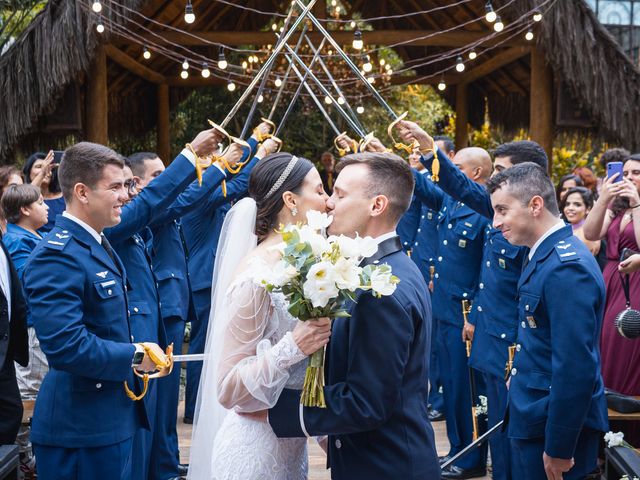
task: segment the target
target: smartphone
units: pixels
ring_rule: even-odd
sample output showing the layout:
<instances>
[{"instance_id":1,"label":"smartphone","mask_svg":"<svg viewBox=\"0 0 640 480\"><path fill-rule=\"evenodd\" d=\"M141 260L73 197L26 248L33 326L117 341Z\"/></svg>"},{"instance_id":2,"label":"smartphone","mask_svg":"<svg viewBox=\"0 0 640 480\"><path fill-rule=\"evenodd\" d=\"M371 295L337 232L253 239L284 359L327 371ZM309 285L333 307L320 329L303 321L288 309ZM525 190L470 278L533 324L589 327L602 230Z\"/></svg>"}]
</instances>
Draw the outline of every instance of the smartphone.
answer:
<instances>
[{"instance_id":1,"label":"smartphone","mask_svg":"<svg viewBox=\"0 0 640 480\"><path fill-rule=\"evenodd\" d=\"M54 157L53 159L53 163L58 164L61 162L64 151L55 151L54 149L53 153Z\"/></svg>"},{"instance_id":2,"label":"smartphone","mask_svg":"<svg viewBox=\"0 0 640 480\"><path fill-rule=\"evenodd\" d=\"M617 173L619 174L614 181L614 184L623 180L623 162L608 162L607 165L607 178L611 177Z\"/></svg>"},{"instance_id":3,"label":"smartphone","mask_svg":"<svg viewBox=\"0 0 640 480\"><path fill-rule=\"evenodd\" d=\"M632 256L632 255L640 253L628 248L624 248L621 253L620 260L620 262L622 262Z\"/></svg>"}]
</instances>

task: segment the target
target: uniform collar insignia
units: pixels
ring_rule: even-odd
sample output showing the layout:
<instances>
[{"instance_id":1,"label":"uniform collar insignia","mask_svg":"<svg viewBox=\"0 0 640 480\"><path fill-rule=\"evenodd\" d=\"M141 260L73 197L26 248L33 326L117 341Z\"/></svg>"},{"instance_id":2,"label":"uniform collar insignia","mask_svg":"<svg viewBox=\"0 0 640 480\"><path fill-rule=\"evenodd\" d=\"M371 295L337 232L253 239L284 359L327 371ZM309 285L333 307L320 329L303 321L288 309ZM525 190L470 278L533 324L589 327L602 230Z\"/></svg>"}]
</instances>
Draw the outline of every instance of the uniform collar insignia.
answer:
<instances>
[{"instance_id":1,"label":"uniform collar insignia","mask_svg":"<svg viewBox=\"0 0 640 480\"><path fill-rule=\"evenodd\" d=\"M102 271L104 272L100 272L96 273L97 276L103 279L107 277L106 276L108 272L109 271Z\"/></svg>"}]
</instances>

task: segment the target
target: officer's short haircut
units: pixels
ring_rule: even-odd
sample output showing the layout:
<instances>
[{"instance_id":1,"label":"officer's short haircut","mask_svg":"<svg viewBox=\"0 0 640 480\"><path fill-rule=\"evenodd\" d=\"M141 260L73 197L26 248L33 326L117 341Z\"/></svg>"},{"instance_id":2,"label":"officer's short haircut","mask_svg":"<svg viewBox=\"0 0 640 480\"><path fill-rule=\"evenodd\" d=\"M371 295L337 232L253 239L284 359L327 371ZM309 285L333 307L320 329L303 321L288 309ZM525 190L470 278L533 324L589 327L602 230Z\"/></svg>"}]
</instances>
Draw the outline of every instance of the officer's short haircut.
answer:
<instances>
[{"instance_id":1,"label":"officer's short haircut","mask_svg":"<svg viewBox=\"0 0 640 480\"><path fill-rule=\"evenodd\" d=\"M361 164L367 166L369 173L367 192L370 198L379 195L385 195L389 201L389 210L396 224L408 209L411 202L415 183L412 171L407 162L397 155L390 153L367 152L348 155L342 158L337 167L338 173L347 166Z\"/></svg>"},{"instance_id":2,"label":"officer's short haircut","mask_svg":"<svg viewBox=\"0 0 640 480\"><path fill-rule=\"evenodd\" d=\"M103 145L87 142L80 142L66 149L63 155L58 171L60 183L64 199L68 203L72 200L74 186L79 183L82 183L93 189L102 177L104 168L108 165L113 165L123 168L124 162L121 156L113 150Z\"/></svg>"},{"instance_id":3,"label":"officer's short haircut","mask_svg":"<svg viewBox=\"0 0 640 480\"><path fill-rule=\"evenodd\" d=\"M150 152L137 152L127 157L129 162L128 166L131 168L133 175L139 177L143 178L145 171L145 160L152 160L159 157L156 153Z\"/></svg>"},{"instance_id":4,"label":"officer's short haircut","mask_svg":"<svg viewBox=\"0 0 640 480\"><path fill-rule=\"evenodd\" d=\"M509 157L513 166L525 162L532 162L538 165L546 172L548 168L548 158L546 152L538 143L527 140L523 140L519 141L515 141L503 144L497 147L493 153L494 158L499 157Z\"/></svg>"},{"instance_id":5,"label":"officer's short haircut","mask_svg":"<svg viewBox=\"0 0 640 480\"><path fill-rule=\"evenodd\" d=\"M22 185L10 185L2 196L1 203L3 213L8 223L17 224L22 216L21 209L27 207L40 199L41 195L40 188L31 184L26 184Z\"/></svg>"},{"instance_id":6,"label":"officer's short haircut","mask_svg":"<svg viewBox=\"0 0 640 480\"><path fill-rule=\"evenodd\" d=\"M440 141L444 143L445 151L446 154L448 154L455 151L455 145L452 139L449 137L445 135L437 135L433 137L434 142Z\"/></svg>"},{"instance_id":7,"label":"officer's short haircut","mask_svg":"<svg viewBox=\"0 0 640 480\"><path fill-rule=\"evenodd\" d=\"M519 200L523 205L527 206L534 196L540 196L544 201L545 208L557 217L559 213L554 187L545 170L535 163L529 162L524 162L503 171L490 178L486 186L490 194L503 187L508 187L509 193Z\"/></svg>"}]
</instances>

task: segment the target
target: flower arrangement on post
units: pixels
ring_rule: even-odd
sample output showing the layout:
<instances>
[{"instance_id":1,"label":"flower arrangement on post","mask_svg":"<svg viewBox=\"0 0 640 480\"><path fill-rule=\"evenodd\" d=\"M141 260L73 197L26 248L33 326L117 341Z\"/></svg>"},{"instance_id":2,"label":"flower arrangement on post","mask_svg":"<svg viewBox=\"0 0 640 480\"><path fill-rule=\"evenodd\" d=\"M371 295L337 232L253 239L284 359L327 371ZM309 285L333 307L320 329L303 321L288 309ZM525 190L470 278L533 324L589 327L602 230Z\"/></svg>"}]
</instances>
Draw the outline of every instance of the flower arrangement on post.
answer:
<instances>
[{"instance_id":1,"label":"flower arrangement on post","mask_svg":"<svg viewBox=\"0 0 640 480\"><path fill-rule=\"evenodd\" d=\"M620 446L633 449L633 448L624 438L624 432L615 432L610 431L605 434L604 439L607 445L607 448L610 448Z\"/></svg>"},{"instance_id":2,"label":"flower arrangement on post","mask_svg":"<svg viewBox=\"0 0 640 480\"><path fill-rule=\"evenodd\" d=\"M324 317L350 317L345 307L349 301L355 301L357 290L371 291L373 295L378 297L390 295L394 292L399 279L392 274L391 267L385 264L360 266L362 259L377 253L377 243L370 237L349 238L343 235L326 238L324 233L333 218L324 213L310 210L307 214L307 224L298 223L280 227L279 232L283 240L277 247L282 257L272 269L258 272L254 275L255 281L270 291L282 292L289 301L288 312L303 322ZM310 356L303 387L301 402L304 406L326 407L323 390L324 384L324 347Z\"/></svg>"}]
</instances>

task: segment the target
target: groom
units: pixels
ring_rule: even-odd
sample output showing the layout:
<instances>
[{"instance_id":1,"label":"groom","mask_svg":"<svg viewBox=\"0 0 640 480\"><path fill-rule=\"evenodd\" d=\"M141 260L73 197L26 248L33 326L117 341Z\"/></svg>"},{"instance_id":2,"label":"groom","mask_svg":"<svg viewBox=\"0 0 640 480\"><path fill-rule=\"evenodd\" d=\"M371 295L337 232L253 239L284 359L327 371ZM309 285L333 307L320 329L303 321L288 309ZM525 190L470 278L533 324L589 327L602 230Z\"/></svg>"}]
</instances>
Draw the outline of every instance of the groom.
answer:
<instances>
[{"instance_id":1,"label":"groom","mask_svg":"<svg viewBox=\"0 0 640 480\"><path fill-rule=\"evenodd\" d=\"M431 308L424 279L415 264L405 255L395 230L399 220L410 204L414 185L413 175L407 163L395 155L384 153L366 153L347 156L339 164L333 194L326 204L334 218L329 230L331 235L372 236L378 243L378 252L361 264L388 263L400 281L393 295L375 299L369 292L359 292L356 302L349 307L351 318L338 318L334 320L325 362L327 384L324 389L327 408L301 407L299 391L285 389L274 407L269 412L269 421L277 437L296 437L329 435L328 462L334 479L439 479L440 474L433 433L427 410Z\"/></svg>"}]
</instances>

